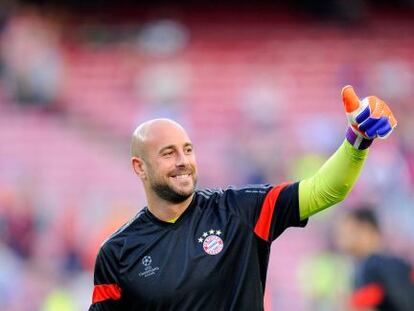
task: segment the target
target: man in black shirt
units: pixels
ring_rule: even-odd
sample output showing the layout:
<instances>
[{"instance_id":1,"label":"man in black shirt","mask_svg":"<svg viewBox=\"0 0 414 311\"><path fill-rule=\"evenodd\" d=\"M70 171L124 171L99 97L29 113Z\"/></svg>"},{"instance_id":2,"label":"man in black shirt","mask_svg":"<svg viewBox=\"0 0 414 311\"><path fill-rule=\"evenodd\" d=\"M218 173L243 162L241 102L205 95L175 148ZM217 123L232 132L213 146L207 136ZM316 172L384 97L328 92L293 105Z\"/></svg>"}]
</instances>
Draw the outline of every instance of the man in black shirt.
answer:
<instances>
[{"instance_id":1,"label":"man in black shirt","mask_svg":"<svg viewBox=\"0 0 414 311\"><path fill-rule=\"evenodd\" d=\"M372 210L366 207L362 207L353 211L346 215L337 228L337 243L340 249L356 258L357 262L355 273L355 280L354 284L355 288L350 301L351 307L356 310L403 311L410 311L414 310L414 276L412 267L407 262L400 258L390 255L384 251L379 225L376 217Z\"/></svg>"},{"instance_id":2,"label":"man in black shirt","mask_svg":"<svg viewBox=\"0 0 414 311\"><path fill-rule=\"evenodd\" d=\"M396 125L396 121L386 104L374 97L360 101L349 85L343 89L343 100L350 126L343 144L315 175L300 182L271 185L255 185L238 188L196 190L197 168L192 144L185 130L176 122L166 119L151 120L140 125L134 132L131 145L132 163L133 169L143 184L147 199L147 206L103 243L96 260L91 311L108 310L263 310L263 299L271 242L290 226L303 227L311 215L344 199L353 186L366 159L368 148L374 138L388 136Z\"/></svg>"}]
</instances>

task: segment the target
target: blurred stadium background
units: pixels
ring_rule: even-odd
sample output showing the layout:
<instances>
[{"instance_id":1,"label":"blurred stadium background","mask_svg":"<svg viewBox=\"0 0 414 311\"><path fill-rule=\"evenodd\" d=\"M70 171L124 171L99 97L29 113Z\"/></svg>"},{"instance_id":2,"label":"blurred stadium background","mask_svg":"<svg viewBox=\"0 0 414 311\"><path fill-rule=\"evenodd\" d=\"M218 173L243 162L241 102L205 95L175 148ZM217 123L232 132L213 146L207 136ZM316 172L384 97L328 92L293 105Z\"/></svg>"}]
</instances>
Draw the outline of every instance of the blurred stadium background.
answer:
<instances>
[{"instance_id":1,"label":"blurred stadium background","mask_svg":"<svg viewBox=\"0 0 414 311\"><path fill-rule=\"evenodd\" d=\"M254 5L246 1L84 1L68 0L52 5L46 1L3 1L0 7L0 311L58 311L87 310L91 299L93 264L99 245L107 236L144 206L145 200L140 184L129 167L129 138L135 126L143 120L160 116L174 118L187 126L196 146L200 172L199 187L208 187L294 180L310 175L341 144L346 126L339 91L344 84L353 84L360 96L375 94L391 104L400 123L395 135L385 143L375 143L362 176L350 198L341 205L313 218L306 230L291 230L274 243L267 287L267 310L298 311L344 310L352 269L350 261L337 253L332 245L331 230L340 211L363 201L375 205L383 223L389 248L414 262L414 105L414 1L311 0L267 1Z\"/></svg>"}]
</instances>

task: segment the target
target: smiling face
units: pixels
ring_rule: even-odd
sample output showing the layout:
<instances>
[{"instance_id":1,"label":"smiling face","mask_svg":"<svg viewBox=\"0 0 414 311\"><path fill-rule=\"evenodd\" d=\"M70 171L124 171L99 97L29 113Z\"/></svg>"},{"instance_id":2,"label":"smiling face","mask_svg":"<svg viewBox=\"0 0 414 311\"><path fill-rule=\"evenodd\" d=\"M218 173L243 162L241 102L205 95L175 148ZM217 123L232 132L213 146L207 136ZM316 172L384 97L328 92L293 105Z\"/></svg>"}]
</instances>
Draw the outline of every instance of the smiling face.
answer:
<instances>
[{"instance_id":1,"label":"smiling face","mask_svg":"<svg viewBox=\"0 0 414 311\"><path fill-rule=\"evenodd\" d=\"M136 130L134 137L132 148L133 157L132 162L135 171L142 180L147 193L154 194L165 201L173 203L179 203L184 201L191 196L194 192L197 180L197 167L192 143L184 129L176 123L170 120L161 119L147 122Z\"/></svg>"},{"instance_id":2,"label":"smiling face","mask_svg":"<svg viewBox=\"0 0 414 311\"><path fill-rule=\"evenodd\" d=\"M161 145L153 155L151 160L147 161L147 179L152 189L160 198L173 203L179 203L185 200L194 193L196 182L196 163L192 145L189 141L183 140L175 144Z\"/></svg>"}]
</instances>

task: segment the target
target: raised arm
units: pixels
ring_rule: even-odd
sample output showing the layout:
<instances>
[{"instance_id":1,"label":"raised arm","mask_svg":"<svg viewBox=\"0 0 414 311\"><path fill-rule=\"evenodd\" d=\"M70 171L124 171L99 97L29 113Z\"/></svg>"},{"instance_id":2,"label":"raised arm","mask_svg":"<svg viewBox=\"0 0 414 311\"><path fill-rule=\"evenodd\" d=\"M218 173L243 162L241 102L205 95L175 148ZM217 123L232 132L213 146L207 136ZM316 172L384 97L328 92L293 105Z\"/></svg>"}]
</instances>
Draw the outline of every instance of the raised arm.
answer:
<instances>
[{"instance_id":1,"label":"raised arm","mask_svg":"<svg viewBox=\"0 0 414 311\"><path fill-rule=\"evenodd\" d=\"M351 190L357 179L361 171L368 154L368 148L375 138L387 138L398 123L385 102L374 96L369 96L360 101L351 86L345 86L342 91L342 97L349 124L345 140L339 148L318 171L315 175L309 178L302 180L299 185L299 200L300 218L305 219L314 214L343 200Z\"/></svg>"}]
</instances>

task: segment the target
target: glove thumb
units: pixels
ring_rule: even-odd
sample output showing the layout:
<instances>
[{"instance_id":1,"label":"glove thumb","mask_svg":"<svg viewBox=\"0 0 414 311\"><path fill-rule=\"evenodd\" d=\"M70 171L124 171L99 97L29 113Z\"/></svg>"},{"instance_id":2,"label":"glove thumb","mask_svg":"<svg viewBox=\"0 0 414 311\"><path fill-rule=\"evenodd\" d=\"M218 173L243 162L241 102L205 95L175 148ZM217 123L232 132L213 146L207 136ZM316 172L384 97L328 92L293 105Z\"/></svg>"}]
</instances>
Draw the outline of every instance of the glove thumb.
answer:
<instances>
[{"instance_id":1,"label":"glove thumb","mask_svg":"<svg viewBox=\"0 0 414 311\"><path fill-rule=\"evenodd\" d=\"M356 112L360 109L361 103L352 86L348 85L342 88L342 98L344 106L346 113L351 114L355 113Z\"/></svg>"}]
</instances>

